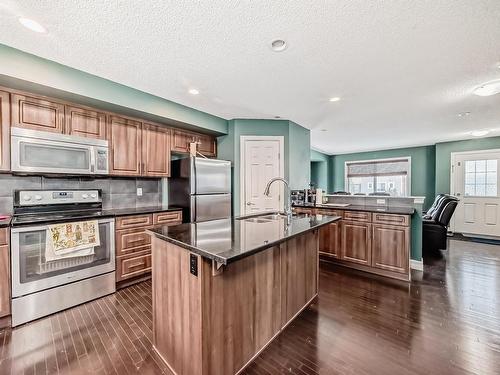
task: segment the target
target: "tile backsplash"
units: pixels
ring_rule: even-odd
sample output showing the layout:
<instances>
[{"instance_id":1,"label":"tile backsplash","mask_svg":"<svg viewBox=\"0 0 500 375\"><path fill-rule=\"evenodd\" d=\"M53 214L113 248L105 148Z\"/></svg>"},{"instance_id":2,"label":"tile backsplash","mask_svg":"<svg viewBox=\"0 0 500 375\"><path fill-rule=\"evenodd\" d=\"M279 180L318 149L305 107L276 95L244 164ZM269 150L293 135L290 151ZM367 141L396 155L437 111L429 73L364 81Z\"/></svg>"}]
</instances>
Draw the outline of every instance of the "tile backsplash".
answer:
<instances>
[{"instance_id":1,"label":"tile backsplash","mask_svg":"<svg viewBox=\"0 0 500 375\"><path fill-rule=\"evenodd\" d=\"M162 179L156 179L126 178L106 177L100 178L78 177L71 177L63 178L59 177L23 176L7 174L2 174L0 177L0 214L11 214L13 209L13 194L14 190L43 189L101 189L103 196L103 208L122 208L155 206L161 204L162 200ZM142 196L136 196L137 188L142 188Z\"/></svg>"}]
</instances>

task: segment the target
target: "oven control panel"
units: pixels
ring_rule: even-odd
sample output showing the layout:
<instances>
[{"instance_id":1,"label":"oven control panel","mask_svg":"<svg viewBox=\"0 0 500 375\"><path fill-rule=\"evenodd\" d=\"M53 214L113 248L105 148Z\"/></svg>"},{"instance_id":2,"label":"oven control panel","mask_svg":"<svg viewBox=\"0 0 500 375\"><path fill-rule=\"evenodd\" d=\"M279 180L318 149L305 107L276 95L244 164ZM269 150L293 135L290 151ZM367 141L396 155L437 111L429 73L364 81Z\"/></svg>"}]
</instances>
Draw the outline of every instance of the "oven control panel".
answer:
<instances>
[{"instance_id":1,"label":"oven control panel","mask_svg":"<svg viewBox=\"0 0 500 375\"><path fill-rule=\"evenodd\" d=\"M18 204L21 206L46 205L77 203L96 203L101 201L101 198L99 190L28 190L26 191L19 191L19 200Z\"/></svg>"}]
</instances>

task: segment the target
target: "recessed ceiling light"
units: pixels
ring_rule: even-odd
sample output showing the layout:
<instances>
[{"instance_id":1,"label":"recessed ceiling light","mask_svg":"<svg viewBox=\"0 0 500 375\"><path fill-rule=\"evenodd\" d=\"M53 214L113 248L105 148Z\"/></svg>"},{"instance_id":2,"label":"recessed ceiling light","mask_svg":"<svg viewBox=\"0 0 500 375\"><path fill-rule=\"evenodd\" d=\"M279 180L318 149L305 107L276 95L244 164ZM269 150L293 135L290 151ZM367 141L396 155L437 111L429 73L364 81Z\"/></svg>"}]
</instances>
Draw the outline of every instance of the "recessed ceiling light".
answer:
<instances>
[{"instance_id":1,"label":"recessed ceiling light","mask_svg":"<svg viewBox=\"0 0 500 375\"><path fill-rule=\"evenodd\" d=\"M495 80L486 83L478 87L473 90L473 94L480 96L489 96L494 95L500 93L500 80Z\"/></svg>"},{"instance_id":2,"label":"recessed ceiling light","mask_svg":"<svg viewBox=\"0 0 500 375\"><path fill-rule=\"evenodd\" d=\"M192 88L193 89L189 89L188 92L193 95L197 95L199 94L199 90Z\"/></svg>"},{"instance_id":3,"label":"recessed ceiling light","mask_svg":"<svg viewBox=\"0 0 500 375\"><path fill-rule=\"evenodd\" d=\"M18 20L23 26L35 32L40 33L46 33L47 30L42 25L35 21L31 19L20 17Z\"/></svg>"},{"instance_id":4,"label":"recessed ceiling light","mask_svg":"<svg viewBox=\"0 0 500 375\"><path fill-rule=\"evenodd\" d=\"M476 130L478 131L474 131L470 132L471 135L475 137L481 137L486 135L490 133L490 130Z\"/></svg>"},{"instance_id":5,"label":"recessed ceiling light","mask_svg":"<svg viewBox=\"0 0 500 375\"><path fill-rule=\"evenodd\" d=\"M287 48L287 44L285 40L280 39L276 39L271 42L271 49L276 52L280 52L285 50Z\"/></svg>"},{"instance_id":6,"label":"recessed ceiling light","mask_svg":"<svg viewBox=\"0 0 500 375\"><path fill-rule=\"evenodd\" d=\"M333 97L328 100L331 102L336 102L341 100L341 98L339 97Z\"/></svg>"},{"instance_id":7,"label":"recessed ceiling light","mask_svg":"<svg viewBox=\"0 0 500 375\"><path fill-rule=\"evenodd\" d=\"M459 118L460 117L465 117L470 115L472 113L468 111L466 112L464 112L458 113Z\"/></svg>"}]
</instances>

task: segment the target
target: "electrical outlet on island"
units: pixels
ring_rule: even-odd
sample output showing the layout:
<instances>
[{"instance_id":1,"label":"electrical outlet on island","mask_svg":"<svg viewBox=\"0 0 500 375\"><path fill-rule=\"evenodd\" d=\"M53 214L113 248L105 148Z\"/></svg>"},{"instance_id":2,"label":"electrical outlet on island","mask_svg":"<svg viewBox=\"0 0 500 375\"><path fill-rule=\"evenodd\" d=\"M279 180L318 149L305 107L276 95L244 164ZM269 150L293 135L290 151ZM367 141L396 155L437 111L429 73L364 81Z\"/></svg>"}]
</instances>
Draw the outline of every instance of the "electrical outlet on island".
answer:
<instances>
[{"instance_id":1,"label":"electrical outlet on island","mask_svg":"<svg viewBox=\"0 0 500 375\"><path fill-rule=\"evenodd\" d=\"M142 196L143 194L143 189L141 188L137 188L137 196Z\"/></svg>"}]
</instances>

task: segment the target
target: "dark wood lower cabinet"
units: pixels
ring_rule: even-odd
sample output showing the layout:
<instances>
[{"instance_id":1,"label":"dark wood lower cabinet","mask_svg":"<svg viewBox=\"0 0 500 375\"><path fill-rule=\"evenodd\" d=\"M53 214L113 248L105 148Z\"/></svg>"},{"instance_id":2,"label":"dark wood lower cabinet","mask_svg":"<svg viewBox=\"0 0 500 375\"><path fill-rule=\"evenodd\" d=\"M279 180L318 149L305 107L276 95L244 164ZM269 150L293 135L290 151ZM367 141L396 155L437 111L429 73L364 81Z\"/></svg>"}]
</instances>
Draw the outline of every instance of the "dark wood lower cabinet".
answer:
<instances>
[{"instance_id":1,"label":"dark wood lower cabinet","mask_svg":"<svg viewBox=\"0 0 500 375\"><path fill-rule=\"evenodd\" d=\"M334 222L324 227L319 230L319 250L320 252L335 258L340 258L341 252L341 222Z\"/></svg>"},{"instance_id":2,"label":"dark wood lower cabinet","mask_svg":"<svg viewBox=\"0 0 500 375\"><path fill-rule=\"evenodd\" d=\"M342 260L365 265L371 265L371 223L345 221L341 223L342 233L342 251L341 256Z\"/></svg>"},{"instance_id":3,"label":"dark wood lower cabinet","mask_svg":"<svg viewBox=\"0 0 500 375\"><path fill-rule=\"evenodd\" d=\"M410 215L389 214L377 212L351 211L338 209L295 207L294 213L322 214L342 217L342 220L328 225L319 230L319 251L322 259L348 267L388 277L409 281L410 277Z\"/></svg>"},{"instance_id":4,"label":"dark wood lower cabinet","mask_svg":"<svg viewBox=\"0 0 500 375\"><path fill-rule=\"evenodd\" d=\"M405 274L409 272L409 261L408 257L409 253L409 228L390 225L373 224L372 255L372 266L382 269Z\"/></svg>"},{"instance_id":5,"label":"dark wood lower cabinet","mask_svg":"<svg viewBox=\"0 0 500 375\"><path fill-rule=\"evenodd\" d=\"M9 245L9 232L8 228L0 228L0 319L8 316L11 314L10 303L10 268ZM0 320L0 327L2 326L2 322Z\"/></svg>"},{"instance_id":6,"label":"dark wood lower cabinet","mask_svg":"<svg viewBox=\"0 0 500 375\"><path fill-rule=\"evenodd\" d=\"M174 225L182 223L182 211L165 211L151 214L134 215L118 217L116 220L115 243L116 255L116 280L120 287L129 285L142 280L150 275L151 271L151 237L146 231L156 226L169 225Z\"/></svg>"}]
</instances>

